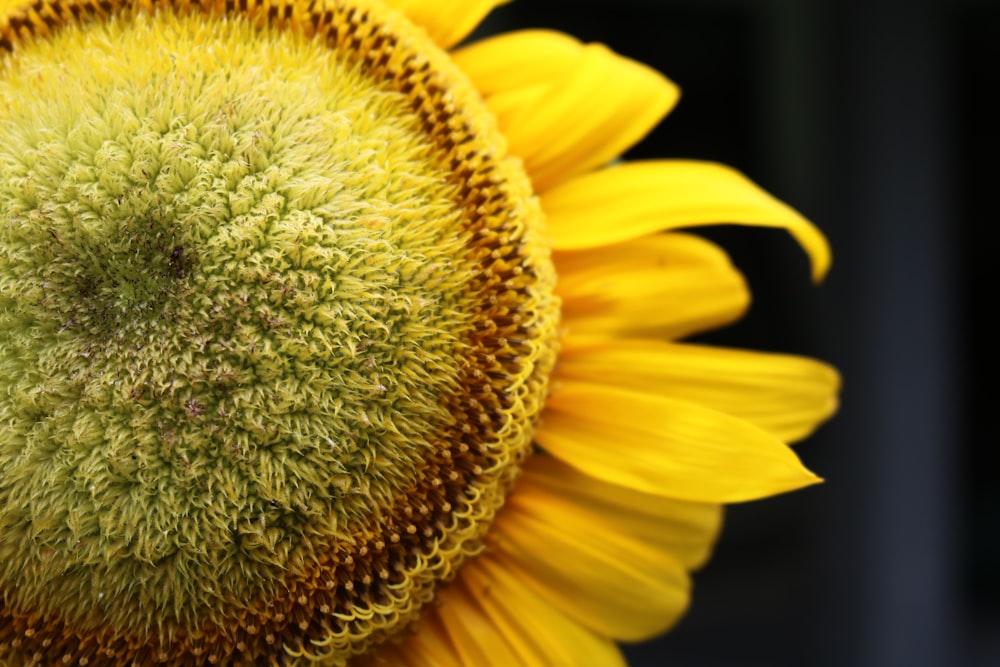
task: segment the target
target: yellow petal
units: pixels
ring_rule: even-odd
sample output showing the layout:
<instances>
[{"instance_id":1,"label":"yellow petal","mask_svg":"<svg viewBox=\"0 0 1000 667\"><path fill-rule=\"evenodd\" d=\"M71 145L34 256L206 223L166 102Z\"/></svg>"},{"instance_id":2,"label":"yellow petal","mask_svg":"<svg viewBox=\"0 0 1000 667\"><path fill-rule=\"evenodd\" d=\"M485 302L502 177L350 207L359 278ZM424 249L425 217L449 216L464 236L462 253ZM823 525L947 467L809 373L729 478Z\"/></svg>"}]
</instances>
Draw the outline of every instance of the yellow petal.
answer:
<instances>
[{"instance_id":1,"label":"yellow petal","mask_svg":"<svg viewBox=\"0 0 1000 667\"><path fill-rule=\"evenodd\" d=\"M442 590L438 605L427 613L437 614L464 664L480 667L538 667L586 665L596 667L624 667L624 661L617 647L608 639L600 637L568 617L537 594L488 553L477 557L463 567L455 583Z\"/></svg>"},{"instance_id":2,"label":"yellow petal","mask_svg":"<svg viewBox=\"0 0 1000 667\"><path fill-rule=\"evenodd\" d=\"M459 574L459 579L439 592L433 608L424 612L424 617L434 617L433 622L439 622L455 651L459 664L466 666L500 667L519 664L518 652L506 633L480 607L477 600L462 582L469 568L467 567Z\"/></svg>"},{"instance_id":3,"label":"yellow petal","mask_svg":"<svg viewBox=\"0 0 1000 667\"><path fill-rule=\"evenodd\" d=\"M583 55L583 45L576 39L566 34L547 30L525 30L507 33L481 40L456 50L451 58L470 79L478 91L488 99L494 95L533 87L541 84L548 85L566 73Z\"/></svg>"},{"instance_id":4,"label":"yellow petal","mask_svg":"<svg viewBox=\"0 0 1000 667\"><path fill-rule=\"evenodd\" d=\"M544 30L524 30L505 34L479 41L454 53L453 60L462 69L485 98L488 106L495 116L501 128L510 127L522 109L535 106L542 102L553 85L570 74L580 62L585 52L584 45L577 40L562 33Z\"/></svg>"},{"instance_id":5,"label":"yellow petal","mask_svg":"<svg viewBox=\"0 0 1000 667\"><path fill-rule=\"evenodd\" d=\"M597 382L611 386L668 396L714 409L748 421L786 442L801 440L836 411L840 379L836 370L826 364L803 357L725 349L693 344L679 344L647 340L581 340L570 335L566 339L559 358L559 378Z\"/></svg>"},{"instance_id":6,"label":"yellow petal","mask_svg":"<svg viewBox=\"0 0 1000 667\"><path fill-rule=\"evenodd\" d=\"M571 334L664 337L674 339L732 322L742 316L751 298L744 280L721 249L703 239L681 233L670 233L651 236L611 246L582 251L555 253L554 257L559 278L557 292L563 300L563 326Z\"/></svg>"},{"instance_id":7,"label":"yellow petal","mask_svg":"<svg viewBox=\"0 0 1000 667\"><path fill-rule=\"evenodd\" d=\"M820 481L805 468L786 445L764 431L744 421L707 408L658 395L562 379L554 385L535 439L545 450L583 472L607 482L653 494L693 501L727 503L751 500L792 490Z\"/></svg>"},{"instance_id":8,"label":"yellow petal","mask_svg":"<svg viewBox=\"0 0 1000 667\"><path fill-rule=\"evenodd\" d=\"M564 47L566 52L549 66L527 62L524 67L534 67L554 77L547 81L529 80L520 88L507 88L502 94L516 96L517 104L503 103L498 118L501 130L508 140L511 154L522 158L536 190L541 192L562 181L608 163L644 136L676 103L679 93L675 85L658 73L646 66L618 55L599 44L585 45L576 59L571 56L572 44L539 49L541 56ZM488 102L497 113L497 102Z\"/></svg>"},{"instance_id":9,"label":"yellow petal","mask_svg":"<svg viewBox=\"0 0 1000 667\"><path fill-rule=\"evenodd\" d=\"M813 280L821 280L830 266L830 249L824 237L813 225L793 209L770 195L735 170L715 163L681 160L666 160L620 164L567 182L543 194L542 204L549 218L549 235L554 248L561 249L591 248L636 238L661 230L726 223L782 228L791 233L811 257Z\"/></svg>"},{"instance_id":10,"label":"yellow petal","mask_svg":"<svg viewBox=\"0 0 1000 667\"><path fill-rule=\"evenodd\" d=\"M690 584L685 563L701 563L714 540L721 518L720 506L671 500L609 485L584 475L545 455L531 458L525 472L496 521L491 535L497 545L496 558L569 616L597 632L619 640L636 641L664 632L678 620L688 604Z\"/></svg>"},{"instance_id":11,"label":"yellow petal","mask_svg":"<svg viewBox=\"0 0 1000 667\"><path fill-rule=\"evenodd\" d=\"M474 30L492 9L510 0L385 0L386 4L402 11L412 22L423 27L436 44L444 48L448 48L459 42Z\"/></svg>"},{"instance_id":12,"label":"yellow petal","mask_svg":"<svg viewBox=\"0 0 1000 667\"><path fill-rule=\"evenodd\" d=\"M707 558L721 526L722 508L719 504L684 501L646 493L605 482L581 472L552 456L539 455L529 458L511 498L516 496L529 486L537 492L544 491L549 497L556 496L594 519L616 527L619 531L669 553L688 570L700 567ZM524 504L524 500L513 501Z\"/></svg>"}]
</instances>

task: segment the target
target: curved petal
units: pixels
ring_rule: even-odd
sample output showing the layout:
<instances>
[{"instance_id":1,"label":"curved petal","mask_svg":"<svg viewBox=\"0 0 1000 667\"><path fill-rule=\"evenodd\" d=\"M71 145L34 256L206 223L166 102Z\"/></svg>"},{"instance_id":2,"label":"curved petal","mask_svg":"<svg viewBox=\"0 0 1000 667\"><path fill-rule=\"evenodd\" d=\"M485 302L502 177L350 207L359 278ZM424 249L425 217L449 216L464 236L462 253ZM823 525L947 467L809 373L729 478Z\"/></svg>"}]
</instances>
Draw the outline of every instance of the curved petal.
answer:
<instances>
[{"instance_id":1,"label":"curved petal","mask_svg":"<svg viewBox=\"0 0 1000 667\"><path fill-rule=\"evenodd\" d=\"M556 290L563 301L563 328L571 334L664 337L674 339L729 323L743 315L750 301L750 294L742 275L733 267L724 251L706 240L680 233L670 233L651 236L611 246L582 251L555 253L554 258L559 278Z\"/></svg>"},{"instance_id":2,"label":"curved petal","mask_svg":"<svg viewBox=\"0 0 1000 667\"><path fill-rule=\"evenodd\" d=\"M615 527L621 532L669 553L689 571L700 567L709 555L722 523L722 507L716 503L691 502L649 494L605 482L581 472L552 456L539 455L529 458L511 496L513 498L529 485L534 489L571 503L578 511Z\"/></svg>"},{"instance_id":3,"label":"curved petal","mask_svg":"<svg viewBox=\"0 0 1000 667\"><path fill-rule=\"evenodd\" d=\"M504 50L527 69L537 68L535 75L507 79L512 87L495 91L486 101L497 115L500 128L507 139L511 154L522 158L536 190L541 192L567 179L608 163L644 136L675 104L679 96L678 88L659 73L642 64L620 56L599 44L582 45L574 58L572 43L551 38L526 37L540 46L533 59L531 52L515 54L512 44L502 44L489 57L502 62ZM541 64L541 56L558 53L551 63ZM489 69L483 55L473 68Z\"/></svg>"},{"instance_id":4,"label":"curved petal","mask_svg":"<svg viewBox=\"0 0 1000 667\"><path fill-rule=\"evenodd\" d=\"M571 36L551 30L523 30L503 34L481 40L452 52L452 59L469 78L480 93L488 98L494 95L551 83L564 74L578 62L583 53L583 44Z\"/></svg>"},{"instance_id":5,"label":"curved petal","mask_svg":"<svg viewBox=\"0 0 1000 667\"><path fill-rule=\"evenodd\" d=\"M471 33L494 8L510 0L383 0L389 5L400 10L412 21L426 30L433 41L443 48L448 48L456 44Z\"/></svg>"},{"instance_id":6,"label":"curved petal","mask_svg":"<svg viewBox=\"0 0 1000 667\"><path fill-rule=\"evenodd\" d=\"M773 495L810 485L821 480L803 467L791 450L781 441L747 422L700 406L661 396L569 380L556 381L536 436L537 442L548 452L585 473L605 481L652 494L686 500L715 503L739 502Z\"/></svg>"},{"instance_id":7,"label":"curved petal","mask_svg":"<svg viewBox=\"0 0 1000 667\"><path fill-rule=\"evenodd\" d=\"M456 581L441 591L438 597L439 603L424 614L430 622L440 622L455 649L462 665L475 665L479 667L508 667L512 665L523 665L527 667L548 667L552 665L585 665L597 667L624 667L624 661L617 647L609 640L598 636L568 617L546 601L488 554L482 554L466 564L460 572Z\"/></svg>"},{"instance_id":8,"label":"curved petal","mask_svg":"<svg viewBox=\"0 0 1000 667\"><path fill-rule=\"evenodd\" d=\"M724 412L754 424L786 442L797 441L807 436L836 411L841 378L836 370L826 364L803 357L726 349L700 345L670 343L652 340L582 340L571 335L564 340L559 359L558 377L584 381L596 381L614 387L664 395Z\"/></svg>"},{"instance_id":9,"label":"curved petal","mask_svg":"<svg viewBox=\"0 0 1000 667\"><path fill-rule=\"evenodd\" d=\"M690 585L687 568L704 560L720 526L721 508L717 505L690 503L652 496L604 483L580 473L549 456L536 456L529 460L526 470L490 533L498 547L497 559L563 612L595 631L619 640L638 641L663 632L673 625L688 606Z\"/></svg>"},{"instance_id":10,"label":"curved petal","mask_svg":"<svg viewBox=\"0 0 1000 667\"><path fill-rule=\"evenodd\" d=\"M643 236L659 230L728 223L783 228L794 236L811 257L813 279L819 281L830 266L830 250L826 239L811 223L790 207L768 194L736 170L714 163L684 160L664 160L621 164L577 178L542 194L542 203L549 220L548 234L555 249L576 249L607 245Z\"/></svg>"}]
</instances>

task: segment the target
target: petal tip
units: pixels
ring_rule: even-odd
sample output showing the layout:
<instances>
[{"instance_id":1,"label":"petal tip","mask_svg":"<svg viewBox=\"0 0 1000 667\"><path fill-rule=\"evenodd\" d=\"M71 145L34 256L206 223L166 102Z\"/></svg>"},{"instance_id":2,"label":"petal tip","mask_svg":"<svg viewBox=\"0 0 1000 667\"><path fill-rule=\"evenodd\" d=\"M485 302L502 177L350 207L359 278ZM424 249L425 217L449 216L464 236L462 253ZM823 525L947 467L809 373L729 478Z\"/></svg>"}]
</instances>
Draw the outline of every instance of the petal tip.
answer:
<instances>
[{"instance_id":1,"label":"petal tip","mask_svg":"<svg viewBox=\"0 0 1000 667\"><path fill-rule=\"evenodd\" d=\"M812 281L814 285L818 285L822 284L829 272L832 266L832 254L828 243L821 233L816 230L820 243L815 247L807 249L810 255L812 267L811 272Z\"/></svg>"},{"instance_id":2,"label":"petal tip","mask_svg":"<svg viewBox=\"0 0 1000 667\"><path fill-rule=\"evenodd\" d=\"M808 486L825 483L826 480L813 472L806 469L806 480L805 486Z\"/></svg>"}]
</instances>

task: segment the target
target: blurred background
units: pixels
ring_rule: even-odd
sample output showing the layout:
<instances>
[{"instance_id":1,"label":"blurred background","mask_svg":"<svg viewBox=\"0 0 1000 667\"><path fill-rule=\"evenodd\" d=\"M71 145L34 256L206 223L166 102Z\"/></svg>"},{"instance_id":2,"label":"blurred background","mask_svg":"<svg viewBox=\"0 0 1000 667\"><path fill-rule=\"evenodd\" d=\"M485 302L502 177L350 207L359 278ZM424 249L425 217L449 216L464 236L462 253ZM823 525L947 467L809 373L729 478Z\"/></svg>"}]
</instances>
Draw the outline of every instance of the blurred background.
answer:
<instances>
[{"instance_id":1,"label":"blurred background","mask_svg":"<svg viewBox=\"0 0 1000 667\"><path fill-rule=\"evenodd\" d=\"M703 337L713 343L799 353L828 360L841 369L845 383L841 413L797 451L828 483L798 493L731 509L714 559L696 577L692 609L672 634L627 650L633 666L768 667L1000 666L1000 448L996 412L1000 361L992 330L994 192L1000 141L993 95L1000 85L1000 2L980 0L520 0L496 11L480 34L529 27L557 28L650 64L681 84L682 103L653 134L626 157L697 157L734 165L818 223L834 246L834 268L822 286L811 286L804 255L784 233L721 227L706 233L723 245L748 277L756 299L748 317L735 327Z\"/></svg>"}]
</instances>

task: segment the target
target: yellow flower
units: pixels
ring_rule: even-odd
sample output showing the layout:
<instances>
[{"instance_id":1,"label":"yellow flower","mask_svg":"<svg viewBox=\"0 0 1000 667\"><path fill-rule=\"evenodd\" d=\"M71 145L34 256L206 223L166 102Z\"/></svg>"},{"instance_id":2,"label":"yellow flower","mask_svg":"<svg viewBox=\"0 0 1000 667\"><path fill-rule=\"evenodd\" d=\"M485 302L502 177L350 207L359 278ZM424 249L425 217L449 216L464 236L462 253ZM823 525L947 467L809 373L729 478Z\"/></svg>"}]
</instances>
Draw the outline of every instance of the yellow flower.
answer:
<instances>
[{"instance_id":1,"label":"yellow flower","mask_svg":"<svg viewBox=\"0 0 1000 667\"><path fill-rule=\"evenodd\" d=\"M722 222L785 228L806 248L817 280L830 264L827 243L809 222L726 166L688 161L613 163L672 108L679 93L662 75L604 49L549 31L516 32L452 50L499 0L0 0L0 610L0 665L31 665L616 665L623 661L614 641L638 641L670 628L689 602L689 572L707 559L724 504L764 497L816 482L785 444L806 436L836 409L837 372L816 361L675 342L739 317L750 300L743 280L718 247L678 229Z\"/></svg>"}]
</instances>

